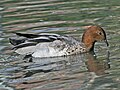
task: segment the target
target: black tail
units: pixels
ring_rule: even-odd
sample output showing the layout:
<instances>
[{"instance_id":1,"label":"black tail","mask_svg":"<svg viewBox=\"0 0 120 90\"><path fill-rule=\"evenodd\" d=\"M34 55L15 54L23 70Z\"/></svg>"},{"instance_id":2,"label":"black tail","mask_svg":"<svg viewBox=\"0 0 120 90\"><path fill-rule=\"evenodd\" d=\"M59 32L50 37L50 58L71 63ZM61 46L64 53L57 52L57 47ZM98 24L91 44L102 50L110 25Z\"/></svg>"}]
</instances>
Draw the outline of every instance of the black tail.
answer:
<instances>
[{"instance_id":1,"label":"black tail","mask_svg":"<svg viewBox=\"0 0 120 90\"><path fill-rule=\"evenodd\" d=\"M24 43L26 39L24 38L19 39L13 38L9 38L10 43L15 46L19 44Z\"/></svg>"}]
</instances>

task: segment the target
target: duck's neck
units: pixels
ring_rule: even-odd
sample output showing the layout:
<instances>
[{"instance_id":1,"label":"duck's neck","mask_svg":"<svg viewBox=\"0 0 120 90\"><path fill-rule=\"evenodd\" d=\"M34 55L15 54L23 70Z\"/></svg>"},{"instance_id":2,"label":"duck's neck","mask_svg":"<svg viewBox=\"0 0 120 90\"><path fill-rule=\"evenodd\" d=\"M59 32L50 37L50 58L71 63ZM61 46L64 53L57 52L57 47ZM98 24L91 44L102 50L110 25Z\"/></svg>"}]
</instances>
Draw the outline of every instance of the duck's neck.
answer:
<instances>
[{"instance_id":1,"label":"duck's neck","mask_svg":"<svg viewBox=\"0 0 120 90\"><path fill-rule=\"evenodd\" d=\"M87 51L94 51L94 47L95 41L91 35L84 34L82 38L82 41L87 49Z\"/></svg>"}]
</instances>

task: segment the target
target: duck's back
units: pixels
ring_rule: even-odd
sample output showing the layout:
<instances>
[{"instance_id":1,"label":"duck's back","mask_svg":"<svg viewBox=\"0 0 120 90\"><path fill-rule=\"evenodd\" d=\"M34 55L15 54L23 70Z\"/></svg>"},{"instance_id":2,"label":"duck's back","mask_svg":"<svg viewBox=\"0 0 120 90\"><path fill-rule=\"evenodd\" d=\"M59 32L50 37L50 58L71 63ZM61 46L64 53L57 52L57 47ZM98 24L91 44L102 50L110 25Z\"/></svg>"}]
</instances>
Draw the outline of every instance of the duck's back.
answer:
<instances>
[{"instance_id":1,"label":"duck's back","mask_svg":"<svg viewBox=\"0 0 120 90\"><path fill-rule=\"evenodd\" d=\"M58 34L44 33L36 35L37 34L28 34L16 33L16 34L21 37L19 39L18 36L16 40L16 38L10 38L10 43L14 45L15 52L19 53L17 54L29 55L27 54L32 54L33 57L49 57L62 56L74 54L74 53L85 52L85 49L82 43L79 42L75 39L71 37L67 36L62 36Z\"/></svg>"}]
</instances>

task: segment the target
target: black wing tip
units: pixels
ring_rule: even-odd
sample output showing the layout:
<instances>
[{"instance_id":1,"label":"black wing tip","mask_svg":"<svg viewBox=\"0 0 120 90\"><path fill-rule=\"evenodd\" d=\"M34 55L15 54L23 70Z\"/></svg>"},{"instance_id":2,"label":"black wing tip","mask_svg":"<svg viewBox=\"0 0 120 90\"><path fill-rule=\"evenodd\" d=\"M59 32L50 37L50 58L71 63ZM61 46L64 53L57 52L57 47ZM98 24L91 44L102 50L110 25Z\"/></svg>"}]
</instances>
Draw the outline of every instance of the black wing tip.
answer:
<instances>
[{"instance_id":1,"label":"black wing tip","mask_svg":"<svg viewBox=\"0 0 120 90\"><path fill-rule=\"evenodd\" d=\"M16 32L14 33L19 36L24 36L24 37L28 34L24 33Z\"/></svg>"},{"instance_id":2,"label":"black wing tip","mask_svg":"<svg viewBox=\"0 0 120 90\"><path fill-rule=\"evenodd\" d=\"M34 34L22 33L16 32L15 34L19 36L22 36L28 38L35 38L40 36L38 34Z\"/></svg>"}]
</instances>

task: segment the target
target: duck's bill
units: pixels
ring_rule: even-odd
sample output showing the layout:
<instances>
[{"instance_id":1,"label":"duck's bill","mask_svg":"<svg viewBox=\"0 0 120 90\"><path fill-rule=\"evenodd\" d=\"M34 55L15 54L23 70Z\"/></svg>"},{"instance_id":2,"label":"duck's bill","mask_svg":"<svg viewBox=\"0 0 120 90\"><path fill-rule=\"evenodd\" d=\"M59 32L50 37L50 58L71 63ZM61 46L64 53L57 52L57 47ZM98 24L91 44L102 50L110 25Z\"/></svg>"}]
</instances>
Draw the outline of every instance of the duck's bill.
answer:
<instances>
[{"instance_id":1,"label":"duck's bill","mask_svg":"<svg viewBox=\"0 0 120 90\"><path fill-rule=\"evenodd\" d=\"M107 40L104 40L104 41L106 44L108 48L109 44Z\"/></svg>"}]
</instances>

